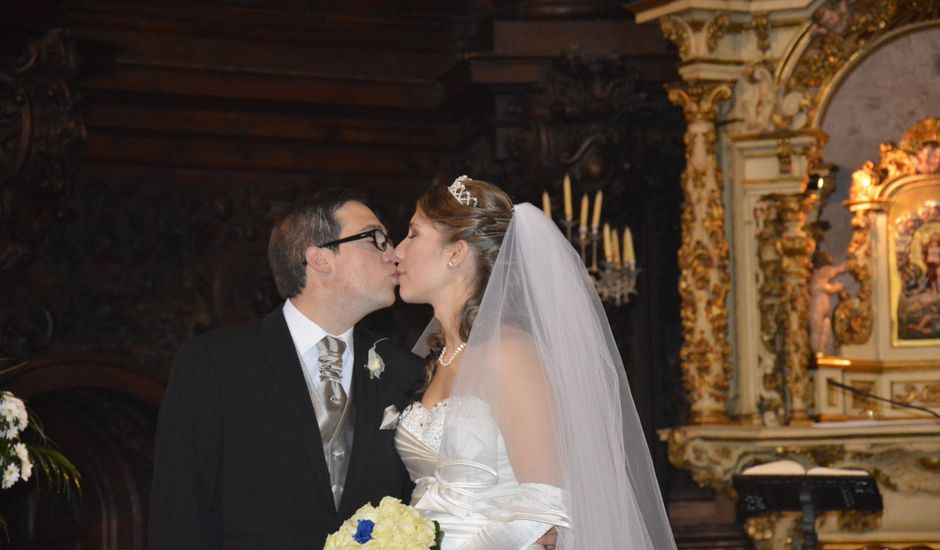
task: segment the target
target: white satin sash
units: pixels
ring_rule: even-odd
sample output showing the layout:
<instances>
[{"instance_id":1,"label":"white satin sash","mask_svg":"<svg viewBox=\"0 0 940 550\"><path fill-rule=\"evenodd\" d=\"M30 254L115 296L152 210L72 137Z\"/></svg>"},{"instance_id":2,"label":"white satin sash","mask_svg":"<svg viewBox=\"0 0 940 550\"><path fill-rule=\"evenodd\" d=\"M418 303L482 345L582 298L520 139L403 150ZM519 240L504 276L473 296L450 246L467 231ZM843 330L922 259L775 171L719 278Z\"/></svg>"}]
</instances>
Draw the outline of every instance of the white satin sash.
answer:
<instances>
[{"instance_id":1,"label":"white satin sash","mask_svg":"<svg viewBox=\"0 0 940 550\"><path fill-rule=\"evenodd\" d=\"M410 431L403 425L399 425L396 443L403 461L409 472L415 477L416 488L412 495L412 504L419 510L451 515L460 518L468 518L475 515L494 521L528 520L570 528L570 521L564 507L564 492L559 488L544 484L533 483L517 484L507 459L501 469L503 474L486 465L472 461L456 460L438 464L438 453ZM441 472L451 466L469 468L481 474L478 481L470 480L446 480Z\"/></svg>"}]
</instances>

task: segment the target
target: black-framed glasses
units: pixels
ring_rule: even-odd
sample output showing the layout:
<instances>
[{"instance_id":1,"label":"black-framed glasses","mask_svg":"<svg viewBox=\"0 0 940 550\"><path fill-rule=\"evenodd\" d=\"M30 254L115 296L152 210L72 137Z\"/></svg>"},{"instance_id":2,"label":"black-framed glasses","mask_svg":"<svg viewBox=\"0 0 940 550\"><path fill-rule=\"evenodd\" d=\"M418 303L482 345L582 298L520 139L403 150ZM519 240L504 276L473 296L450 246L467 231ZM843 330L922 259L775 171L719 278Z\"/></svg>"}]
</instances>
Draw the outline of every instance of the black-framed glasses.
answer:
<instances>
[{"instance_id":1,"label":"black-framed glasses","mask_svg":"<svg viewBox=\"0 0 940 550\"><path fill-rule=\"evenodd\" d=\"M370 238L375 248L384 253L392 243L391 239L380 229L372 229L367 231L347 237L331 241L318 245L321 248L337 248L341 244L363 239ZM306 259L303 259L303 265L307 265Z\"/></svg>"},{"instance_id":2,"label":"black-framed glasses","mask_svg":"<svg viewBox=\"0 0 940 550\"><path fill-rule=\"evenodd\" d=\"M372 229L364 232L318 245L320 248L335 248L344 243L369 238L371 239L374 246L380 251L385 252L391 243L391 239L380 229Z\"/></svg>"}]
</instances>

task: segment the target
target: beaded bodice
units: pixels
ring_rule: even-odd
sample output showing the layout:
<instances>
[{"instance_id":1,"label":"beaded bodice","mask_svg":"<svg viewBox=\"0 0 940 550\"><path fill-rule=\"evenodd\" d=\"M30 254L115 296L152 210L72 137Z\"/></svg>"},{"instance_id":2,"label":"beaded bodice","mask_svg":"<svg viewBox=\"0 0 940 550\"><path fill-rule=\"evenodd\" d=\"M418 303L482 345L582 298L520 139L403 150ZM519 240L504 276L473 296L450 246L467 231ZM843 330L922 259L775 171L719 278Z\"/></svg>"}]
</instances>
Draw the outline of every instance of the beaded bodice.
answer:
<instances>
[{"instance_id":1,"label":"beaded bodice","mask_svg":"<svg viewBox=\"0 0 940 550\"><path fill-rule=\"evenodd\" d=\"M443 431L444 421L446 416L447 400L445 399L435 404L431 409L427 409L419 402L414 402L405 409L401 416L400 424L422 441L426 445L435 451L440 449Z\"/></svg>"}]
</instances>

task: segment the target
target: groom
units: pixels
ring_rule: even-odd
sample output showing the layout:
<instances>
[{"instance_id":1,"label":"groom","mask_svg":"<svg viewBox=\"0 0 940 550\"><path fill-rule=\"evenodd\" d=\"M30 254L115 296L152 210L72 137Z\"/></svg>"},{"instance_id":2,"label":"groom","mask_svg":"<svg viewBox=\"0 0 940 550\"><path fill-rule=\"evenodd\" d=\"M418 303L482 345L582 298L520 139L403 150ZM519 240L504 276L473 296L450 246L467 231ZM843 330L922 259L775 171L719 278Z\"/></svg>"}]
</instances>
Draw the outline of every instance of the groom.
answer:
<instances>
[{"instance_id":1,"label":"groom","mask_svg":"<svg viewBox=\"0 0 940 550\"><path fill-rule=\"evenodd\" d=\"M387 230L359 193L335 189L319 192L310 202L289 212L274 226L269 245L269 258L278 289L286 301L262 320L214 331L185 342L177 354L159 414L149 528L150 550L245 549L311 550L323 547L325 538L362 505L389 495L408 500L412 486L394 447L392 422L383 422L385 408L391 405L403 411L408 394L425 380L420 359L354 324L368 313L391 305L395 300L396 270ZM373 378L365 367L369 350L373 345L386 366L380 377Z\"/></svg>"}]
</instances>

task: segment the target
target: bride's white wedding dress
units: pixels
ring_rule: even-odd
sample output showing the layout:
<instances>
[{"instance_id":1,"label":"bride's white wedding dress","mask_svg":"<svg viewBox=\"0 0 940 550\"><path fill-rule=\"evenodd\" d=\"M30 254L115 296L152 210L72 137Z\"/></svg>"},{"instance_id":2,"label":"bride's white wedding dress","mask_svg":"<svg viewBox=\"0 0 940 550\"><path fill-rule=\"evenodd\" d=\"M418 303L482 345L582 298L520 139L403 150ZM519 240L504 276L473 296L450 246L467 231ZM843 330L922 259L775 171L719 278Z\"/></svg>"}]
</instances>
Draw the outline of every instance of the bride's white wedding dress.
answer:
<instances>
[{"instance_id":1,"label":"bride's white wedding dress","mask_svg":"<svg viewBox=\"0 0 940 550\"><path fill-rule=\"evenodd\" d=\"M675 546L641 424L633 403L620 354L592 279L578 253L544 213L530 204L516 205L494 264L447 400L429 410L416 403L402 413L396 436L397 449L417 486L411 504L440 523L445 533L444 550L517 550L529 548L552 525L558 525L558 550L675 550ZM432 321L413 351L422 358L428 356L427 335L440 332L440 326Z\"/></svg>"},{"instance_id":2,"label":"bride's white wedding dress","mask_svg":"<svg viewBox=\"0 0 940 550\"><path fill-rule=\"evenodd\" d=\"M561 490L548 485L518 482L511 466L503 440L486 403L479 401L460 409L463 415L460 419L462 427L478 433L491 433L497 429L498 453L495 472L490 467L478 464L480 476L469 476L477 479L444 482L435 476L448 408L448 400L444 399L429 410L416 401L402 413L395 439L397 449L416 486L411 503L427 518L438 521L445 535L441 550L510 550L542 548L534 542L556 523L563 523L566 517ZM498 504L502 495L512 495L515 510L501 509ZM530 501L523 507L519 501L521 495ZM528 513L519 513L520 508L528 509Z\"/></svg>"}]
</instances>

